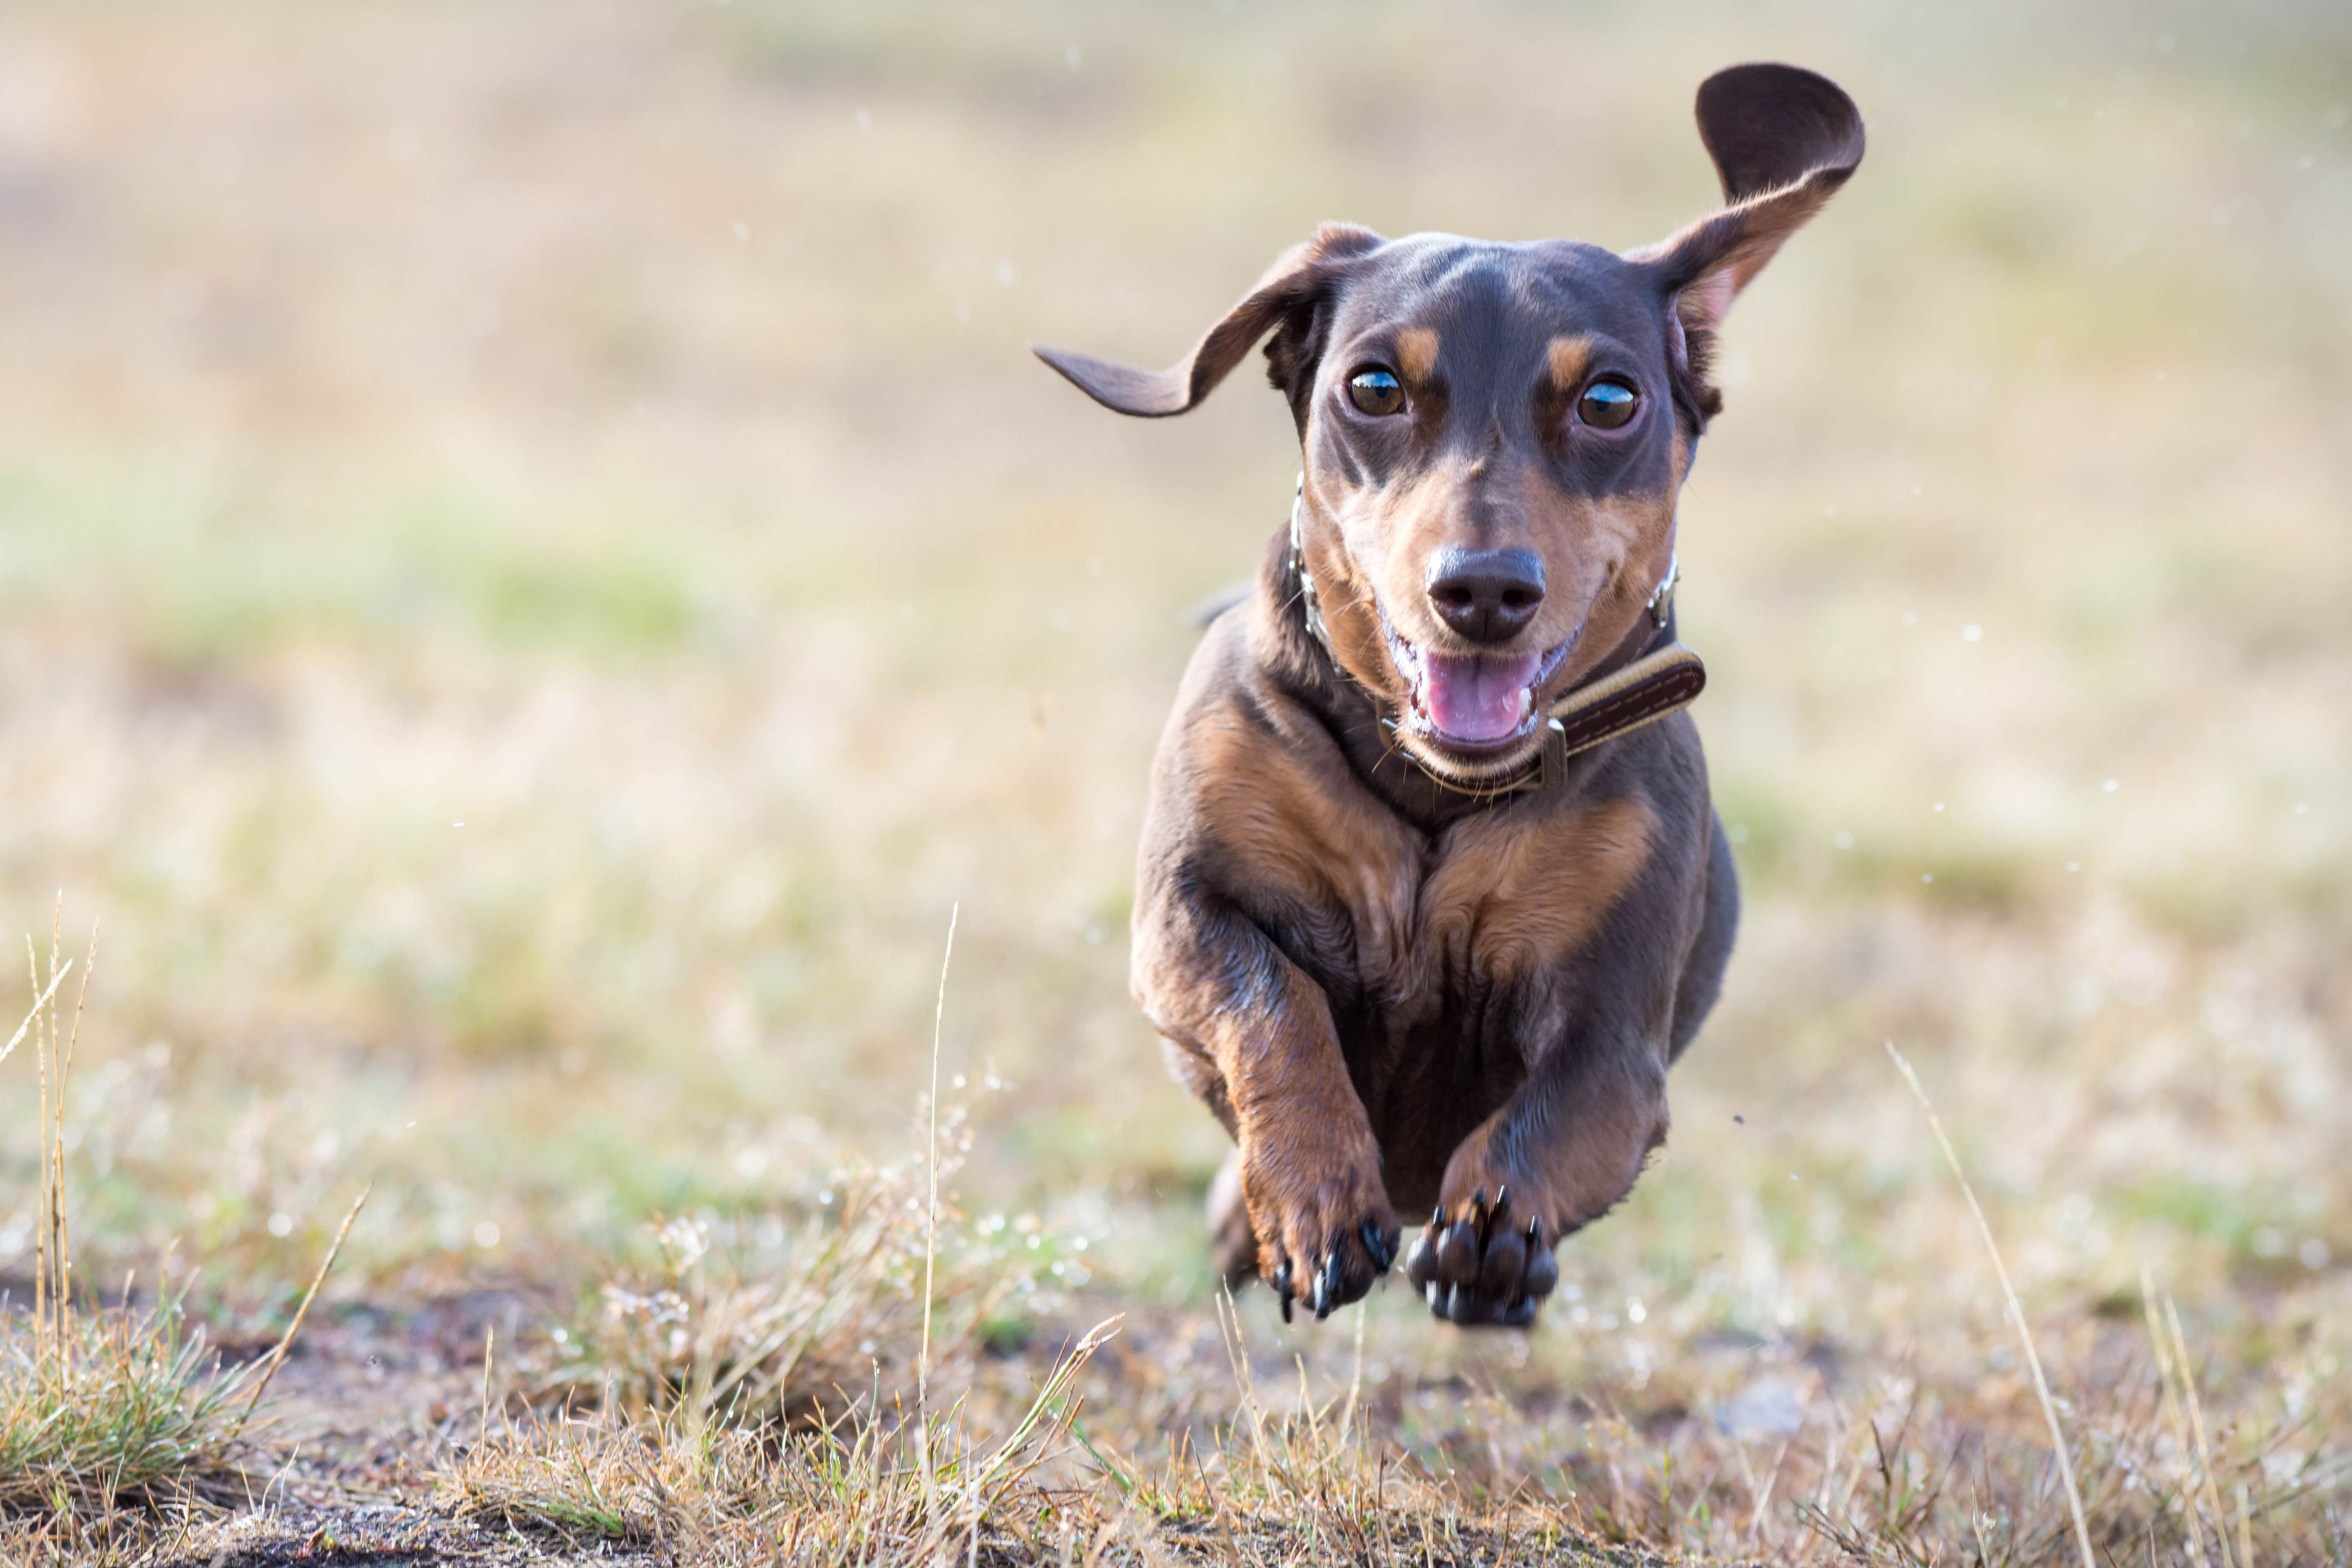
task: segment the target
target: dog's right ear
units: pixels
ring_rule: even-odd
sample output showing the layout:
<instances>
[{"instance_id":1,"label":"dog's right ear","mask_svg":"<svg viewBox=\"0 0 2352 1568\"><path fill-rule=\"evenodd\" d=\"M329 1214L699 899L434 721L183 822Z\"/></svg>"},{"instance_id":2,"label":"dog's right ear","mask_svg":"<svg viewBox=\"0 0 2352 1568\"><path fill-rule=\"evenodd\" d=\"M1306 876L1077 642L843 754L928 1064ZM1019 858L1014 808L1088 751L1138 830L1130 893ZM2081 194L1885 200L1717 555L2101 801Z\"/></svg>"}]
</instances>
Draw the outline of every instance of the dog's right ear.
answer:
<instances>
[{"instance_id":1,"label":"dog's right ear","mask_svg":"<svg viewBox=\"0 0 2352 1568\"><path fill-rule=\"evenodd\" d=\"M1383 243L1379 236L1352 225L1325 224L1311 237L1278 258L1253 290L1214 324L1186 357L1166 370L1150 372L1040 345L1031 345L1037 356L1105 406L1135 416L1161 417L1184 413L1196 406L1270 331L1281 333L1267 349L1275 385L1287 395L1297 411L1318 353L1324 306L1344 265Z\"/></svg>"}]
</instances>

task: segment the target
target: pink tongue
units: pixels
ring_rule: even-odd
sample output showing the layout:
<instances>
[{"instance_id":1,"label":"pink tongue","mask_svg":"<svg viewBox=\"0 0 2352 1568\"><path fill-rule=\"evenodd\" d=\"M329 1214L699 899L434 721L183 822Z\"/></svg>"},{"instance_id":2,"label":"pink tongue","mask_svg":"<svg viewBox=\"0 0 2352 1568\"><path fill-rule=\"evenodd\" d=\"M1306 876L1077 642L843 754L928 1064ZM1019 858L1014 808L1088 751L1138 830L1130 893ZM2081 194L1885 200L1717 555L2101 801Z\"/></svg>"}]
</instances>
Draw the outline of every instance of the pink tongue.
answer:
<instances>
[{"instance_id":1,"label":"pink tongue","mask_svg":"<svg viewBox=\"0 0 2352 1568\"><path fill-rule=\"evenodd\" d=\"M1508 738L1520 724L1519 693L1535 679L1539 656L1533 653L1515 658L1454 655L1429 652L1424 655L1426 714L1436 729L1448 738L1473 742L1489 742Z\"/></svg>"}]
</instances>

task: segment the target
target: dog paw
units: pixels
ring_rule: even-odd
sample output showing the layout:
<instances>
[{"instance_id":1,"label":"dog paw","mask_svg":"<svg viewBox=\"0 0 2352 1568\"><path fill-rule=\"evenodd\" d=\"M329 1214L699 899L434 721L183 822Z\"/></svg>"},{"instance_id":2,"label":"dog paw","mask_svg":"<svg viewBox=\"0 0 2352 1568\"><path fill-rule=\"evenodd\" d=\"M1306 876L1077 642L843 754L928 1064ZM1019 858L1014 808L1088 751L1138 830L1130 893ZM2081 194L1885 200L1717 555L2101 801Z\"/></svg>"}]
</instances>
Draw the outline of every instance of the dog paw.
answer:
<instances>
[{"instance_id":1,"label":"dog paw","mask_svg":"<svg viewBox=\"0 0 2352 1568\"><path fill-rule=\"evenodd\" d=\"M1296 1160L1244 1157L1242 1176L1256 1244L1256 1269L1276 1290L1285 1321L1293 1321L1294 1303L1302 1304L1320 1320L1340 1306L1361 1299L1395 1261L1402 1237L1379 1178L1375 1158L1368 1149L1360 1159L1335 1163L1337 1167L1311 1173Z\"/></svg>"},{"instance_id":2,"label":"dog paw","mask_svg":"<svg viewBox=\"0 0 2352 1568\"><path fill-rule=\"evenodd\" d=\"M1523 1327L1532 1322L1540 1305L1558 1284L1558 1266L1541 1217L1515 1215L1508 1188L1497 1188L1491 1205L1483 1187L1450 1218L1442 1203L1421 1237L1416 1239L1406 1262L1407 1277L1438 1318L1464 1326Z\"/></svg>"}]
</instances>

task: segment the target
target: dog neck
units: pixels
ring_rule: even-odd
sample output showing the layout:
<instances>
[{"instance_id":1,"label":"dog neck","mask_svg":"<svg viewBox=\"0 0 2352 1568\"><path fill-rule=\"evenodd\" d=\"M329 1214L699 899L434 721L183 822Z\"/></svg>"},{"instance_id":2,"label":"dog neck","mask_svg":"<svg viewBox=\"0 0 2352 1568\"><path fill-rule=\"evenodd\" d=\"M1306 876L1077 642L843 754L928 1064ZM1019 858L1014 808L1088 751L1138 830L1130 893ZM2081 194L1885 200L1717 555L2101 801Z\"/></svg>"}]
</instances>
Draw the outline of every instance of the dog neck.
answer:
<instances>
[{"instance_id":1,"label":"dog neck","mask_svg":"<svg viewBox=\"0 0 2352 1568\"><path fill-rule=\"evenodd\" d=\"M1472 783L1447 779L1394 742L1394 721L1375 696L1348 675L1332 652L1305 558L1299 500L1295 499L1288 528L1276 538L1261 570L1256 606L1273 663L1332 730L1360 777L1405 818L1430 829L1531 794L1566 793L1591 770L1581 762L1608 742L1688 707L1705 687L1705 667L1697 655L1676 640L1674 598L1680 573L1673 563L1633 631L1577 685L1549 701L1543 748L1528 764L1505 778Z\"/></svg>"}]
</instances>

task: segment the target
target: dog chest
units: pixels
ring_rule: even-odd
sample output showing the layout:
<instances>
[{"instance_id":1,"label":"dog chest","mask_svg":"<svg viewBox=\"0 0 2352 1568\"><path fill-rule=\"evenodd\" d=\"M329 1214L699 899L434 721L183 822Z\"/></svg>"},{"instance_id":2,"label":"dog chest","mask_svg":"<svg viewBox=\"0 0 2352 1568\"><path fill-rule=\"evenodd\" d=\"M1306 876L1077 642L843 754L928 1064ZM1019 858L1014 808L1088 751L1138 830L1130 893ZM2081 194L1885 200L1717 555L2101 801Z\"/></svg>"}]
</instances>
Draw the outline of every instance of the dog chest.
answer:
<instances>
[{"instance_id":1,"label":"dog chest","mask_svg":"<svg viewBox=\"0 0 2352 1568\"><path fill-rule=\"evenodd\" d=\"M1285 887L1275 903L1322 908L1295 933L1302 960L1336 1002L1392 1036L1421 1031L1451 1018L1471 1027L1499 1006L1544 1007L1649 862L1657 819L1645 802L1626 797L1544 814L1498 811L1457 822L1435 840L1320 868L1313 884Z\"/></svg>"}]
</instances>

